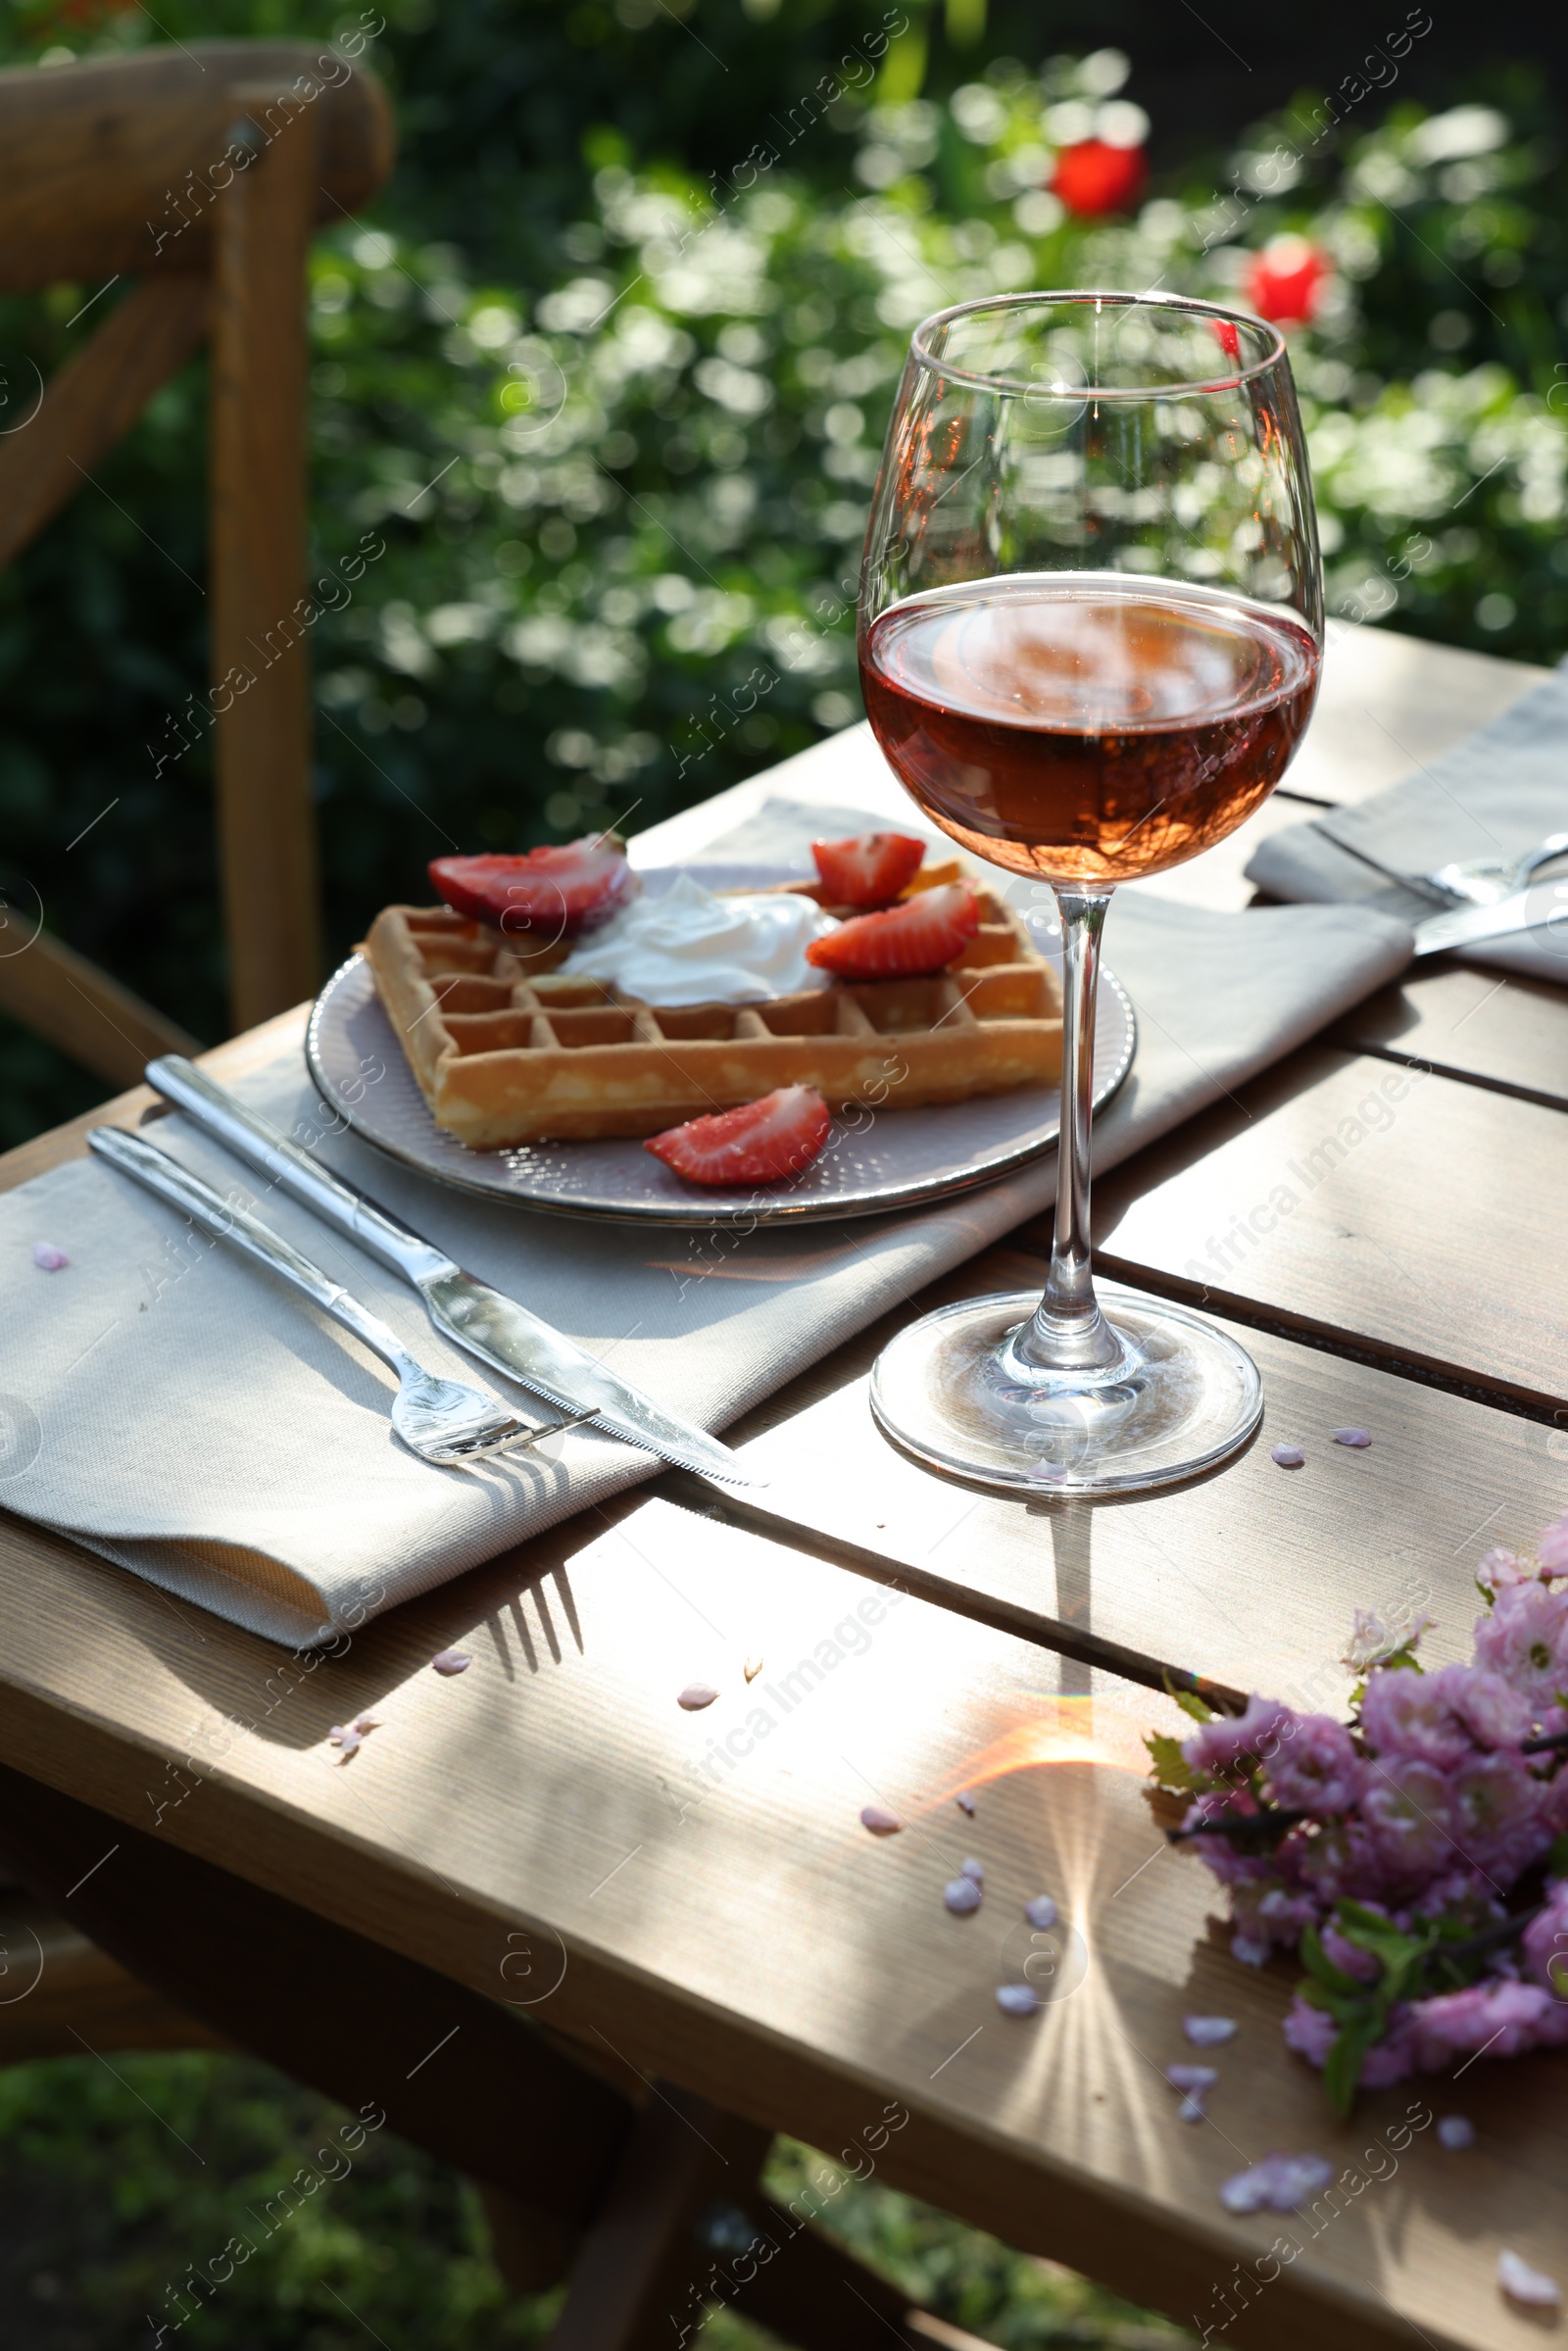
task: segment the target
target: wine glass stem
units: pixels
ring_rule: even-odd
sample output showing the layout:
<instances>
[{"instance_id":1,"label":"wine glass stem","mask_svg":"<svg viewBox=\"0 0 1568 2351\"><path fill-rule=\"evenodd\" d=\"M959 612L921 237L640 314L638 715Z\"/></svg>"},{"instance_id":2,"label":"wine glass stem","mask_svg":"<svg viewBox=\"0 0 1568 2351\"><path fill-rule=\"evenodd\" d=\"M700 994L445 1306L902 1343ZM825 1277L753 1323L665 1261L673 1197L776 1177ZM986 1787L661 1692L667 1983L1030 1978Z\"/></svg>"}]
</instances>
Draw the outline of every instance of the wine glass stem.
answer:
<instances>
[{"instance_id":1,"label":"wine glass stem","mask_svg":"<svg viewBox=\"0 0 1568 2351\"><path fill-rule=\"evenodd\" d=\"M1010 1350L1019 1371L1106 1374L1123 1368L1127 1358L1122 1341L1102 1319L1095 1297L1091 1265L1091 1144L1096 1008L1100 941L1111 892L1055 891L1064 948L1061 1115L1054 1226L1050 1275L1032 1323L1015 1334Z\"/></svg>"}]
</instances>

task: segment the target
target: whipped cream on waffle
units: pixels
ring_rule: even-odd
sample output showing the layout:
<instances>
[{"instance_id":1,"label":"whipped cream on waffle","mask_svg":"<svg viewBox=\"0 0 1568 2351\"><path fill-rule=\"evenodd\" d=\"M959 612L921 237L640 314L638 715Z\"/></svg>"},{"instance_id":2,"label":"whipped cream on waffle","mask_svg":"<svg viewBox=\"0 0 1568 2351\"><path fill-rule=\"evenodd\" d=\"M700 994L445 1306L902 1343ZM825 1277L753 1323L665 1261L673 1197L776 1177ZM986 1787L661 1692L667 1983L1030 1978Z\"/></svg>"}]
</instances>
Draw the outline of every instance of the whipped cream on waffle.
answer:
<instances>
[{"instance_id":1,"label":"whipped cream on waffle","mask_svg":"<svg viewBox=\"0 0 1568 2351\"><path fill-rule=\"evenodd\" d=\"M831 976L806 961L806 947L838 925L808 897L793 892L714 896L683 872L663 894L638 897L576 946L560 969L564 976L591 978L614 986L622 997L670 1007L707 1003L744 1004L822 989Z\"/></svg>"}]
</instances>

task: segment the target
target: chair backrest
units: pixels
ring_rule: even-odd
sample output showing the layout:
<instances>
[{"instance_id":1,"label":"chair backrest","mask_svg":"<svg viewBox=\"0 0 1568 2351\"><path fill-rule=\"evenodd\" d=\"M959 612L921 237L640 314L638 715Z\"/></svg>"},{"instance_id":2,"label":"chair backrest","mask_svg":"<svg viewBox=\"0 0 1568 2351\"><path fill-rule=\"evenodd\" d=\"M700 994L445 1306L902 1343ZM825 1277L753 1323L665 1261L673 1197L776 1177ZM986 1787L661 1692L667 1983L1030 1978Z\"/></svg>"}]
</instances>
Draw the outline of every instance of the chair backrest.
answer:
<instances>
[{"instance_id":1,"label":"chair backrest","mask_svg":"<svg viewBox=\"0 0 1568 2351\"><path fill-rule=\"evenodd\" d=\"M210 720L215 738L220 856L234 1026L245 1027L308 996L319 977L318 887L310 774L310 699L305 628L306 391L305 258L312 227L354 214L386 180L396 148L386 93L358 57L366 36L352 31L331 43L217 41L53 69L0 72L0 292L32 289L67 279L97 286L107 314L87 342L45 386L34 417L0 443L0 563L11 560L76 489L206 334L211 339ZM26 955L0 958L0 1004L106 1076L128 1083L146 1054L183 1034L43 932Z\"/></svg>"}]
</instances>

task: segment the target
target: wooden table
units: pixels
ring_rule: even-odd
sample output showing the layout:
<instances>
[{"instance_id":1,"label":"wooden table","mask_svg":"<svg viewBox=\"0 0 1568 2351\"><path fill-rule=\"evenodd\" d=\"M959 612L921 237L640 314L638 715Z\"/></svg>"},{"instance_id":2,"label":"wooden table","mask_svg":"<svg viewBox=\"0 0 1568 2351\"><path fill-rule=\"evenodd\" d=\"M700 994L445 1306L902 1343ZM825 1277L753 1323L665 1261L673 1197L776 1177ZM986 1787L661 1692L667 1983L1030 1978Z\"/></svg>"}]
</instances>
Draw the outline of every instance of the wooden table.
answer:
<instances>
[{"instance_id":1,"label":"wooden table","mask_svg":"<svg viewBox=\"0 0 1568 2351\"><path fill-rule=\"evenodd\" d=\"M1490 1542L1528 1539L1568 1500L1568 994L1451 966L1415 977L1106 1180L1096 1202L1101 1261L1123 1280L1230 1317L1262 1366L1270 1430L1306 1445L1307 1468L1286 1476L1262 1447L1190 1488L1109 1507L1004 1499L943 1484L895 1454L871 1428L864 1384L875 1349L923 1298L789 1388L733 1433L771 1480L751 1513L668 1482L582 1517L368 1628L333 1660L279 1681L279 1652L16 1520L0 1522L0 1762L434 1972L434 1983L527 2004L616 2085L671 2082L764 2131L779 2130L1238 2344L1525 2346L1540 2334L1495 2289L1499 2246L1562 2273L1566 2063L1542 2057L1371 2094L1343 2129L1278 2033L1291 1971L1239 1969L1215 1927L1208 1875L1165 1846L1142 1800L1139 1734L1172 1718L1168 1700L1092 1664L1086 1635L1331 1710L1348 1688L1340 1656L1354 1605L1428 1608L1437 1658L1467 1652L1476 1559ZM1365 630L1340 639L1291 793L1326 804L1363 796L1502 709L1543 673ZM1272 2147L1324 2151L1345 2167L1343 2191L1314 2218L1229 2220L1216 2185ZM1324 1173L1266 1241L1225 1243L1239 1219L1391 1072L1413 1078L1391 1123ZM1239 2017L1206 2128L1181 2126L1162 2076L1193 2009ZM1026 2024L1003 2016L993 1992L1030 1954L1022 1901L1045 1890L1068 1922L1054 1997ZM864 807L880 765L858 729L792 763L791 787ZM1046 1235L1028 1230L944 1286L954 1296L1040 1280ZM1153 886L1219 906L1246 904L1243 839ZM775 774L671 823L668 853L695 851L777 788ZM385 1724L346 1771L323 1743L326 1727L372 1703ZM940 1888L969 1851L989 1873L978 1916L950 1917ZM67 1127L2 1163L12 1184L81 1149ZM223 1076L296 1033L292 1015L209 1056ZM1476 2150L1445 2155L1429 2117L1470 2114ZM905 1818L903 1835L873 1841L857 1816L873 1799ZM462 1680L437 1680L426 1661L453 1641L475 1652ZM676 1691L702 1678L722 1691L708 1712L682 1713ZM1370 1451L1334 1448L1327 1432L1351 1421L1374 1432ZM354 1985L325 1980L312 1995L346 2020ZM1305 812L1280 796L1253 829ZM135 1093L109 1113L133 1124L150 1099ZM972 1823L953 1802L979 1776ZM431 1999L432 2070L446 2015Z\"/></svg>"}]
</instances>

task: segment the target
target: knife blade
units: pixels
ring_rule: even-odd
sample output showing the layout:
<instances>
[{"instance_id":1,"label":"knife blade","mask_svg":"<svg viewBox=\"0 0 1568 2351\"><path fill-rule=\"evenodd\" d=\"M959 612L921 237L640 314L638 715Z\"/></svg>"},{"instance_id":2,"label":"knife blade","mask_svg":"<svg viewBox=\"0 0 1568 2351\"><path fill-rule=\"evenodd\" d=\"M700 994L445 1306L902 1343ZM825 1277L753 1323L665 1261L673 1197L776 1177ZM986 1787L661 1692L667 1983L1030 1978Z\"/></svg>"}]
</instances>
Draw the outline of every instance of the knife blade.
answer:
<instances>
[{"instance_id":1,"label":"knife blade","mask_svg":"<svg viewBox=\"0 0 1568 2351\"><path fill-rule=\"evenodd\" d=\"M1489 905L1464 906L1427 918L1414 925L1416 958L1528 930L1550 928L1555 941L1568 953L1568 884L1538 884Z\"/></svg>"},{"instance_id":2,"label":"knife blade","mask_svg":"<svg viewBox=\"0 0 1568 2351\"><path fill-rule=\"evenodd\" d=\"M765 1486L715 1439L662 1406L541 1318L464 1269L347 1183L183 1056L164 1055L146 1065L146 1081L209 1134L406 1280L420 1295L432 1324L466 1350L560 1408L579 1412L591 1408L604 1430L681 1468L740 1486Z\"/></svg>"}]
</instances>

